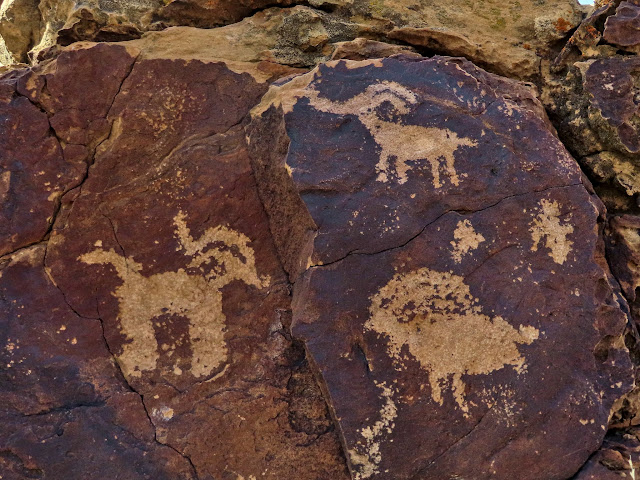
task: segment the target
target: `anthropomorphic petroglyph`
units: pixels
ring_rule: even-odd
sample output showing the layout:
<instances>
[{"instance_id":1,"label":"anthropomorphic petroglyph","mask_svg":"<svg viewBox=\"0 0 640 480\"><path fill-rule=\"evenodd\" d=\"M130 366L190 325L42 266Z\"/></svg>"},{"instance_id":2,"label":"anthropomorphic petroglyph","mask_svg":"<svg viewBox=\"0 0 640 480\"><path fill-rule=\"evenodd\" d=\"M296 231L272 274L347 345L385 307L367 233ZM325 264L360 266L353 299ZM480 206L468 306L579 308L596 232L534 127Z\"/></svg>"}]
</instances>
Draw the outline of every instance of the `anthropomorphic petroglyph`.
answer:
<instances>
[{"instance_id":1,"label":"anthropomorphic petroglyph","mask_svg":"<svg viewBox=\"0 0 640 480\"><path fill-rule=\"evenodd\" d=\"M511 365L520 373L526 369L526 360L517 349L519 344L530 344L539 337L539 331L531 326L521 326L517 330L499 316L491 317L485 315L461 277L450 273L422 268L405 274L398 273L371 298L370 317L364 328L376 332L387 339L389 353L400 369L405 360L400 352L406 344L410 353L428 373L432 399L436 402L443 405L443 386L449 386L456 402L466 416L469 409L465 396L465 385L461 376L487 374Z\"/></svg>"},{"instance_id":2,"label":"anthropomorphic petroglyph","mask_svg":"<svg viewBox=\"0 0 640 480\"><path fill-rule=\"evenodd\" d=\"M418 104L419 100L413 92L398 83L387 81L368 86L365 91L343 102L335 102L319 96L317 90L310 89L306 92L311 104L314 108L323 112L345 115L356 115L369 131L381 149L379 162L376 167L378 173L377 181L388 182L395 176L401 185L408 181L408 172L422 160L426 160L430 166L434 187L441 188L447 180L454 186L458 186L461 180L455 169L455 154L460 147L478 145L475 140L459 136L454 132L445 128L406 125L397 120L385 120L376 109L387 102L394 108L394 114L402 115L410 113L409 106ZM396 164L391 166L394 158Z\"/></svg>"},{"instance_id":3,"label":"anthropomorphic petroglyph","mask_svg":"<svg viewBox=\"0 0 640 480\"><path fill-rule=\"evenodd\" d=\"M79 260L92 265L112 265L122 282L112 294L118 299L119 307L118 319L122 334L128 339L117 358L126 376L140 377L143 371L155 370L159 354L159 347L152 322L154 318L167 314L179 315L189 320L189 336L192 355L190 373L196 377L206 376L227 360L227 347L224 339L225 327L225 318L222 308L222 288L235 280L260 288L267 283L269 279L260 279L256 272L254 252L249 245L250 239L243 234L223 226L208 228L199 239L192 238L183 213L179 212L174 219L175 231L182 253L191 259L184 269L143 276L143 265L114 251L100 248L80 256Z\"/></svg>"},{"instance_id":4,"label":"anthropomorphic petroglyph","mask_svg":"<svg viewBox=\"0 0 640 480\"><path fill-rule=\"evenodd\" d=\"M566 222L562 223L560 219L561 215L560 206L557 201L551 201L544 199L539 202L539 212L532 222L530 228L533 242L532 251L537 251L539 245L544 237L544 246L550 250L549 254L555 263L562 265L566 260L572 248L573 242L568 239L568 235L572 233L574 229L572 225Z\"/></svg>"}]
</instances>

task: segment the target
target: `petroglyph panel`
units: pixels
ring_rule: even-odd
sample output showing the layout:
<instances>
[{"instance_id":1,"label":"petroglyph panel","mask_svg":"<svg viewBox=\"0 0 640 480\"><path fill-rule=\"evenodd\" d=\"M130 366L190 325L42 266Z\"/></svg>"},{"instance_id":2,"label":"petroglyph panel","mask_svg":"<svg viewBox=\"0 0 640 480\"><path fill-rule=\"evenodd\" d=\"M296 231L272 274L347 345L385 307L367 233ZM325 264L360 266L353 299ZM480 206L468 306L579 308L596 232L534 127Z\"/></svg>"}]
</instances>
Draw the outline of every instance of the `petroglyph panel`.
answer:
<instances>
[{"instance_id":1,"label":"petroglyph panel","mask_svg":"<svg viewBox=\"0 0 640 480\"><path fill-rule=\"evenodd\" d=\"M441 188L446 180L457 187L461 183L455 168L455 153L463 146L474 147L478 143L468 138L461 138L453 131L436 127L426 128L421 126L404 124L401 120L391 121L384 119L376 110L387 103L394 110L387 115L407 115L410 111L410 106L419 103L414 93L396 82L384 82L366 87L364 92L342 102L332 102L325 98L320 98L317 90L309 90L305 93L311 105L318 111L340 115L355 115L373 137L380 150L378 162L376 166L377 175L376 180L382 182L394 181L400 184L406 183L408 179L407 172L412 169L414 164L420 169L420 163L425 162L429 164L434 188Z\"/></svg>"},{"instance_id":2,"label":"petroglyph panel","mask_svg":"<svg viewBox=\"0 0 640 480\"><path fill-rule=\"evenodd\" d=\"M191 467L193 474L184 478L259 478L267 480L290 478L347 480L348 472L327 407L306 361L302 347L290 340L290 298L286 275L281 267L249 162L241 121L267 90L249 75L235 74L222 63L155 58L137 61L110 109L111 135L102 143L82 189L67 197L47 245L46 269L71 309L96 328L100 347L106 351L122 388L135 398L152 446L162 449ZM83 340L75 331L58 334L69 338L69 348L79 348ZM152 478L183 478L175 467L167 464L168 474ZM142 429L129 423L122 427L137 433Z\"/></svg>"},{"instance_id":3,"label":"petroglyph panel","mask_svg":"<svg viewBox=\"0 0 640 480\"><path fill-rule=\"evenodd\" d=\"M554 135L533 92L523 85L490 75L464 61L436 57L416 62L394 58L359 61L334 61L320 66L310 72L271 87L251 113L252 121L247 130L250 152L275 239L289 273L296 277L308 266L328 264L352 252L369 253L400 246L446 210L464 210L489 207L504 197L580 182L580 171ZM451 239L459 245L451 255L468 257L482 240L461 230Z\"/></svg>"},{"instance_id":4,"label":"petroglyph panel","mask_svg":"<svg viewBox=\"0 0 640 480\"><path fill-rule=\"evenodd\" d=\"M120 330L127 340L118 359L126 376L141 376L143 371L154 370L161 350L172 352L176 345L159 344L155 335L153 321L164 314L183 316L189 325L187 342L191 350L191 362L189 373L196 377L207 376L227 360L227 346L224 339L225 327L225 317L222 308L222 288L235 280L260 288L269 284L269 278L260 280L256 273L254 252L249 246L249 239L244 235L223 226L208 229L197 240L192 237L183 212L179 212L173 219L180 248L190 259L187 268L197 269L195 273L183 269L155 274L147 277L143 273L143 265L114 251L100 248L80 256L79 260L90 265L111 265L123 283L114 291L114 296L118 299ZM213 264L208 273L201 268L205 264ZM182 375L182 370L175 364L173 371Z\"/></svg>"},{"instance_id":5,"label":"petroglyph panel","mask_svg":"<svg viewBox=\"0 0 640 480\"><path fill-rule=\"evenodd\" d=\"M606 285L595 227L598 211L581 184L509 198L492 207L464 215L454 212L445 214L406 245L374 255L353 254L334 264L312 267L297 281L294 293L294 333L303 338L327 385L345 439L353 472L358 479L444 478L448 475L507 478L517 470L519 478L544 478L535 463L543 456L545 465L557 458L554 454L534 453L518 446L522 437L539 452L550 452L558 442L545 434L559 420L569 432L562 440L575 467L585 461L578 448L586 443L597 449L608 421L608 409L619 392L629 388L629 360L622 344L611 347L604 362L594 357L594 350L605 333L600 327L608 300L594 296L596 285ZM551 236L543 205L584 205L561 219L561 228L572 227L572 251L561 264L552 257L555 241L548 248L542 235L539 248L533 250L531 226L536 219ZM456 256L460 240L474 244L481 237L471 255ZM606 330L621 332L625 321L621 312ZM498 450L494 463L484 461L485 448ZM503 438L514 438L512 447L503 447ZM547 209L546 214L557 220L558 212ZM557 464L559 470L574 468Z\"/></svg>"},{"instance_id":6,"label":"petroglyph panel","mask_svg":"<svg viewBox=\"0 0 640 480\"><path fill-rule=\"evenodd\" d=\"M246 129L250 153L275 240L294 286L293 334L302 338L327 389L345 444L354 479L478 478L509 479L569 478L602 440L613 399L630 386L630 362L620 337L626 321L607 276L598 231L599 205L584 188L579 167L557 139L538 100L529 88L486 73L461 60L437 58L421 60L396 58L333 62L270 88ZM562 442L547 434L563 424ZM617 338L603 346L603 338Z\"/></svg>"}]
</instances>

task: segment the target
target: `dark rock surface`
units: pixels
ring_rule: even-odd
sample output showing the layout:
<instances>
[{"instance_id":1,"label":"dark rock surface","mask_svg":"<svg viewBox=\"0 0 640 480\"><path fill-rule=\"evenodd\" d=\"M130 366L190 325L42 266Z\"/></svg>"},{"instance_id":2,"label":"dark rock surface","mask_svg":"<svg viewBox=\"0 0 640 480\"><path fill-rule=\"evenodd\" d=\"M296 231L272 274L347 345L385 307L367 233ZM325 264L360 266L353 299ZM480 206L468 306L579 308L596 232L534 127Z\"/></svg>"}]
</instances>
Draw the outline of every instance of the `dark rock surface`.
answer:
<instances>
[{"instance_id":1,"label":"dark rock surface","mask_svg":"<svg viewBox=\"0 0 640 480\"><path fill-rule=\"evenodd\" d=\"M421 61L390 59L359 62L334 62L273 88L252 112L253 123L247 128L253 162L276 242L294 284L293 335L302 338L324 383L345 443L353 478L567 478L582 465L603 440L613 402L633 384L631 365L622 337L627 320L626 305L608 273L598 229L604 209L582 180L580 169L555 136L539 104L527 88L481 71L467 62L442 58ZM279 132L269 139L264 131Z\"/></svg>"},{"instance_id":2,"label":"dark rock surface","mask_svg":"<svg viewBox=\"0 0 640 480\"><path fill-rule=\"evenodd\" d=\"M607 435L601 449L593 455L581 470L574 478L576 480L619 480L622 478L631 478L638 475L638 471L640 467L640 445L639 432L637 428L633 428L626 431L615 431Z\"/></svg>"},{"instance_id":3,"label":"dark rock surface","mask_svg":"<svg viewBox=\"0 0 640 480\"><path fill-rule=\"evenodd\" d=\"M572 0L480 2L456 1L370 0L212 0L0 0L0 426L0 479L60 479L115 478L249 480L615 479L640 477L640 174L640 65L637 54L638 0L604 0L588 11Z\"/></svg>"},{"instance_id":4,"label":"dark rock surface","mask_svg":"<svg viewBox=\"0 0 640 480\"><path fill-rule=\"evenodd\" d=\"M65 159L58 141L52 131L46 114L28 100L16 92L16 78L6 77L0 81L0 148L2 152L0 163L1 170L0 179L0 255L39 241L45 236L50 227L61 197L68 190L79 183L87 166L73 159Z\"/></svg>"},{"instance_id":5,"label":"dark rock surface","mask_svg":"<svg viewBox=\"0 0 640 480\"><path fill-rule=\"evenodd\" d=\"M346 468L324 399L308 368L302 348L290 339L289 288L275 252L247 157L241 120L267 89L246 73L236 74L220 63L154 59L135 62L123 47L103 45L69 52L54 64L24 79L24 91L55 113L50 117L64 139L78 135L78 144L91 144L91 124L108 126L83 185L66 195L48 244L45 267L57 295L67 301L77 320L94 326L104 353L113 352L130 397L146 422L146 441L186 463L199 478L346 478ZM61 386L71 403L110 405L115 399L107 392L98 401ZM114 89L105 88L101 71L115 72L128 57L129 71ZM167 472L148 478L182 478L178 467L151 457L146 461ZM81 409L75 438L89 440L87 430L93 410ZM31 445L26 427L6 432L11 441ZM34 467L56 479L45 450ZM32 339L16 333L23 349L38 348ZM25 303L34 291L24 288L14 294ZM41 322L51 322L58 314L44 310ZM69 69L70 65L87 65L85 76ZM69 360L68 369L77 369L84 359ZM71 373L61 372L58 382L68 383ZM107 425L98 427L112 435L119 434ZM60 110L52 98L60 99L67 108ZM82 101L87 107L77 111L72 106ZM135 433L141 426L124 424ZM21 383L9 382L19 392ZM46 94L59 87L53 98Z\"/></svg>"},{"instance_id":6,"label":"dark rock surface","mask_svg":"<svg viewBox=\"0 0 640 480\"><path fill-rule=\"evenodd\" d=\"M116 365L105 342L100 321L81 317L66 303L63 293L57 288L44 268L45 245L36 245L4 259L0 265L0 337L2 342L0 379L2 408L0 419L3 427L0 436L0 471L3 478L12 479L35 478L92 478L98 469L105 478L192 479L197 477L190 463L174 450L157 442L154 430L139 396L129 388Z\"/></svg>"},{"instance_id":7,"label":"dark rock surface","mask_svg":"<svg viewBox=\"0 0 640 480\"><path fill-rule=\"evenodd\" d=\"M631 50L636 50L640 51L640 5L625 1L617 7L616 14L607 18L603 38L610 43L623 47L632 47Z\"/></svg>"}]
</instances>

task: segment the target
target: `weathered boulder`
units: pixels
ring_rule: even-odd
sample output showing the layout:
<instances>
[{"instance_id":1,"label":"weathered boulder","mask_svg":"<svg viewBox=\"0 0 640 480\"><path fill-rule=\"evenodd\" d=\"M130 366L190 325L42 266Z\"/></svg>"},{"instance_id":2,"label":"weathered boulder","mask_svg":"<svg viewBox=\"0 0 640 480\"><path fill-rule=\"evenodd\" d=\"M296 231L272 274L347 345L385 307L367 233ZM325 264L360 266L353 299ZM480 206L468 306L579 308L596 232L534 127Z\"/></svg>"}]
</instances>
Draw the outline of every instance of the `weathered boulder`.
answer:
<instances>
[{"instance_id":1,"label":"weathered boulder","mask_svg":"<svg viewBox=\"0 0 640 480\"><path fill-rule=\"evenodd\" d=\"M176 25L189 25L204 28L235 23L257 11L276 6L285 7L304 2L300 0L171 0L158 11L158 16L169 24Z\"/></svg>"},{"instance_id":2,"label":"weathered boulder","mask_svg":"<svg viewBox=\"0 0 640 480\"><path fill-rule=\"evenodd\" d=\"M37 245L0 259L0 362L0 399L2 403L0 441L0 470L2 477L10 479L37 478L92 478L98 470L106 478L195 479L196 474L189 462L174 450L157 442L154 430L140 397L129 388L116 365L105 341L100 321L81 317L66 303L63 293L55 285L43 266L47 251L45 245Z\"/></svg>"},{"instance_id":3,"label":"weathered boulder","mask_svg":"<svg viewBox=\"0 0 640 480\"><path fill-rule=\"evenodd\" d=\"M597 131L602 142L610 149L628 154L640 153L640 106L637 98L640 93L640 57L622 58L616 57L596 60L585 69L583 82L585 93L590 97L589 122Z\"/></svg>"},{"instance_id":4,"label":"weathered boulder","mask_svg":"<svg viewBox=\"0 0 640 480\"><path fill-rule=\"evenodd\" d=\"M28 53L32 46L33 39L40 35L40 13L38 9L39 0L6 0L0 3L0 38L3 40L0 43L0 64L10 64L25 61Z\"/></svg>"},{"instance_id":5,"label":"weathered boulder","mask_svg":"<svg viewBox=\"0 0 640 480\"><path fill-rule=\"evenodd\" d=\"M556 74L548 73L549 77L544 89L543 97L545 105L563 141L590 175L597 191L609 210L616 213L638 213L640 186L640 111L638 103L640 92L640 58L636 56L614 56L594 59L579 58L568 66L566 73Z\"/></svg>"},{"instance_id":6,"label":"weathered boulder","mask_svg":"<svg viewBox=\"0 0 640 480\"><path fill-rule=\"evenodd\" d=\"M290 291L274 247L248 159L242 120L266 91L267 84L240 70L241 61L229 68L224 62L162 57L160 45L148 53L144 41L123 45L85 44L64 52L60 57L20 78L19 90L50 113L51 125L66 147L89 145L91 166L82 184L62 197L62 205L47 244L46 258L39 261L77 318L103 329L100 346L112 353L127 393L148 416L143 418L154 447L173 454L200 478L347 478L346 467L327 406L306 362L302 347L290 337ZM17 427L6 434L30 448L26 430ZM166 474L151 478L182 478L171 465ZM81 417L76 438L81 439L88 420ZM21 296L23 303L37 292L26 287ZM86 403L72 390L68 391L71 401ZM56 312L42 312L43 320L51 322ZM27 348L31 348L30 338L20 338ZM155 459L158 469L167 462ZM108 406L113 395L104 394ZM41 361L49 369L52 361ZM40 462L35 468L47 470Z\"/></svg>"},{"instance_id":7,"label":"weathered boulder","mask_svg":"<svg viewBox=\"0 0 640 480\"><path fill-rule=\"evenodd\" d=\"M31 19L17 30L12 25L12 16L0 16L0 37L6 32L6 45L0 52L0 56L27 62L27 50L33 61L46 55L49 48L84 40L109 41L138 38L145 32L164 29L168 26L190 26L209 28L239 22L253 14L260 14L268 7L290 7L300 3L308 6L295 8L292 16L287 8L268 9L283 17L282 27L269 34L269 43L279 43L289 54L314 65L329 58L337 43L352 40L361 35L374 40L408 43L425 51L464 56L498 73L519 78L531 78L538 74L540 56L580 23L584 10L573 0L561 0L523 3L515 0L492 2L490 7L459 0L452 2L416 2L412 0L379 1L361 0L314 0L307 2L292 0L241 0L176 0L168 2L157 0L120 1L74 0L4 0L5 8Z\"/></svg>"},{"instance_id":8,"label":"weathered boulder","mask_svg":"<svg viewBox=\"0 0 640 480\"><path fill-rule=\"evenodd\" d=\"M629 215L624 215L620 216L614 216L610 219L607 239L610 252L610 262L612 271L619 282L624 293L628 301L632 304L640 299L640 217ZM640 315L637 320L640 321Z\"/></svg>"},{"instance_id":9,"label":"weathered boulder","mask_svg":"<svg viewBox=\"0 0 640 480\"><path fill-rule=\"evenodd\" d=\"M617 7L616 14L607 18L605 25L603 38L608 42L612 43L632 52L640 53L640 4L636 4L631 2L624 1Z\"/></svg>"},{"instance_id":10,"label":"weathered boulder","mask_svg":"<svg viewBox=\"0 0 640 480\"><path fill-rule=\"evenodd\" d=\"M640 445L639 432L637 428L633 428L626 431L614 431L607 435L601 449L593 455L580 471L574 478L576 480L619 480L622 478L633 478L638 475L640 468Z\"/></svg>"},{"instance_id":11,"label":"weathered boulder","mask_svg":"<svg viewBox=\"0 0 640 480\"><path fill-rule=\"evenodd\" d=\"M584 182L580 169L561 144L532 91L524 85L491 75L460 59L440 58L419 60L402 57L381 60L329 62L310 73L273 86L253 113L247 130L251 157L278 251L294 284L293 334L302 338L324 387L343 438L353 478L479 478L564 479L576 472L603 440L613 402L633 384L631 365L622 337L627 321L626 304L614 285L605 262L601 228L602 205Z\"/></svg>"}]
</instances>

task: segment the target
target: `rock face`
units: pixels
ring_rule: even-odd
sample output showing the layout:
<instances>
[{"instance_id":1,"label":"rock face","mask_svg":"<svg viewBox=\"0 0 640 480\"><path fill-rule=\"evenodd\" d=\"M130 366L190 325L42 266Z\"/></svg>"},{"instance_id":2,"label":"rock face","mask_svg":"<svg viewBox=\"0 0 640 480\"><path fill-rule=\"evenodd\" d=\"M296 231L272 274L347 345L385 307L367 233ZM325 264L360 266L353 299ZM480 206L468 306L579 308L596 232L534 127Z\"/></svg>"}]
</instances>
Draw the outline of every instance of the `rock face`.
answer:
<instances>
[{"instance_id":1,"label":"rock face","mask_svg":"<svg viewBox=\"0 0 640 480\"><path fill-rule=\"evenodd\" d=\"M420 61L394 59L326 64L308 74L272 88L252 114L253 122L248 128L252 159L279 249L294 282L293 335L302 338L326 386L345 444L353 478L568 478L602 441L613 401L630 388L630 364L621 338L626 320L608 276L598 233L599 203L583 185L580 170L555 137L531 91L519 85L481 71L469 63L445 58ZM562 423L562 441L548 433ZM266 138L265 131L279 131L274 138Z\"/></svg>"},{"instance_id":2,"label":"rock face","mask_svg":"<svg viewBox=\"0 0 640 480\"><path fill-rule=\"evenodd\" d=\"M640 366L640 67L636 37L638 1L605 1L586 14L573 0L517 2L415 2L404 0L93 1L0 0L0 104L0 479L112 478L258 480L614 479L639 472Z\"/></svg>"},{"instance_id":3,"label":"rock face","mask_svg":"<svg viewBox=\"0 0 640 480\"><path fill-rule=\"evenodd\" d=\"M625 1L620 3L616 11L616 14L607 18L603 38L607 41L636 53L640 53L640 5Z\"/></svg>"},{"instance_id":4,"label":"rock face","mask_svg":"<svg viewBox=\"0 0 640 480\"><path fill-rule=\"evenodd\" d=\"M291 50L301 47L299 55L306 58L313 57L327 60L338 43L362 36L372 39L407 43L425 51L464 56L501 74L529 79L539 71L539 60L535 50L545 51L568 34L581 20L581 8L574 0L556 0L543 2L493 1L481 6L461 0L450 2L416 2L412 0L314 0L307 2L292 0L172 0L103 1L93 0L3 0L4 17L0 11L0 36L5 37L5 48L0 51L0 58L24 62L45 57L49 49L57 45L67 45L76 41L111 41L138 38L145 32L159 30L169 26L190 26L210 28L239 22L249 15L265 11L284 16L280 28L268 34L269 40ZM267 7L290 7L298 4L305 4L293 10ZM30 20L16 23L17 17Z\"/></svg>"},{"instance_id":5,"label":"rock face","mask_svg":"<svg viewBox=\"0 0 640 480\"><path fill-rule=\"evenodd\" d=\"M629 477L633 478L632 474L637 474L638 466L640 463L640 441L638 437L639 431L635 429L630 429L625 433L615 432L607 436L600 451L594 454L581 470L574 478L577 480L619 480L620 478Z\"/></svg>"},{"instance_id":6,"label":"rock face","mask_svg":"<svg viewBox=\"0 0 640 480\"><path fill-rule=\"evenodd\" d=\"M84 335L98 346L88 350L76 330L53 309L49 314L44 307L24 313L26 322L37 332L37 321L54 324L66 350L86 352L76 359L71 352L61 354L59 382L72 381L74 372L99 351L104 356L112 352L119 368L110 372L127 381L129 404L123 428L136 432L141 422L147 432L139 449L155 449L172 458L176 466L154 457L146 459L159 473L144 473L151 478L258 478L346 478L346 470L325 402L311 374L300 346L289 336L289 295L286 279L277 258L248 161L241 120L267 89L247 73L236 74L221 63L143 58L135 47L97 45L64 53L57 61L20 78L18 89L50 113L51 124L66 147L91 144L101 137L85 182L65 198L46 250L33 261L48 284L73 319L96 327ZM50 450L32 447L23 422L7 435L8 459L17 465L56 478ZM99 406L118 400L107 392L97 399L68 390L69 399L57 403ZM12 302L27 302L30 290L22 291L10 268L1 278L15 284L13 296L4 297L7 308L20 311ZM36 348L39 340L12 331L7 343L25 349ZM87 441L88 418L69 434L70 442ZM62 409L34 391L36 410ZM86 372L92 383L103 385L103 379ZM73 460L58 465L61 470L73 468ZM33 370L34 381L50 373ZM100 428L117 436L119 432L108 425ZM71 65L83 65L82 76ZM111 407L99 415L114 415ZM42 346L52 356L52 347Z\"/></svg>"},{"instance_id":7,"label":"rock face","mask_svg":"<svg viewBox=\"0 0 640 480\"><path fill-rule=\"evenodd\" d=\"M145 413L140 396L131 390L124 381L104 341L99 320L81 317L68 306L62 293L54 284L43 266L46 249L45 245L36 245L3 260L0 272L2 350L1 397L3 408L0 416L3 426L0 442L0 470L5 478L91 478L98 467L106 478L194 479L196 474L189 462L172 449L156 442L152 425Z\"/></svg>"}]
</instances>

